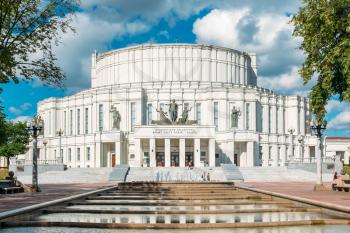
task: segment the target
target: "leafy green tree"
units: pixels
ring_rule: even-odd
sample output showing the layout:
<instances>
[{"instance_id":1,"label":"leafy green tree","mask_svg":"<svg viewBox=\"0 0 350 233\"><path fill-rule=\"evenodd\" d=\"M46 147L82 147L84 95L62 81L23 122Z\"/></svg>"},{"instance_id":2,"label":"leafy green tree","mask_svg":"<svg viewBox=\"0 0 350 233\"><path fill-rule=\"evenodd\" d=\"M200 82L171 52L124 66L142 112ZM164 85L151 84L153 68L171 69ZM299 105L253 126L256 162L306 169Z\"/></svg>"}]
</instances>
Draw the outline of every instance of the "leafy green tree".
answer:
<instances>
[{"instance_id":1,"label":"leafy green tree","mask_svg":"<svg viewBox=\"0 0 350 233\"><path fill-rule=\"evenodd\" d=\"M317 122L322 122L326 113L326 106L330 98L334 96L338 97L340 101L350 101L350 0L303 0L303 5L297 14L293 17L292 22L295 27L293 35L303 39L300 48L304 51L306 58L300 70L300 74L305 84L309 82L314 77L318 78L316 84L313 86L309 95L310 99L310 106L313 113L315 114Z\"/></svg>"},{"instance_id":2,"label":"leafy green tree","mask_svg":"<svg viewBox=\"0 0 350 233\"><path fill-rule=\"evenodd\" d=\"M5 121L4 123L4 127L2 128L4 131L3 135L2 142L0 145L0 156L3 156L7 158L7 165L9 165L9 159L19 154L24 154L27 150L27 146L29 142L29 134L26 128L26 124L22 122L17 122Z\"/></svg>"},{"instance_id":3,"label":"leafy green tree","mask_svg":"<svg viewBox=\"0 0 350 233\"><path fill-rule=\"evenodd\" d=\"M27 80L31 80L35 77L39 78L46 84L61 86L65 76L60 67L55 64L57 59L53 51L53 47L58 45L62 34L74 29L70 25L73 15L79 4L79 0L0 0L0 83L7 83L11 81L18 83L20 79Z\"/></svg>"}]
</instances>

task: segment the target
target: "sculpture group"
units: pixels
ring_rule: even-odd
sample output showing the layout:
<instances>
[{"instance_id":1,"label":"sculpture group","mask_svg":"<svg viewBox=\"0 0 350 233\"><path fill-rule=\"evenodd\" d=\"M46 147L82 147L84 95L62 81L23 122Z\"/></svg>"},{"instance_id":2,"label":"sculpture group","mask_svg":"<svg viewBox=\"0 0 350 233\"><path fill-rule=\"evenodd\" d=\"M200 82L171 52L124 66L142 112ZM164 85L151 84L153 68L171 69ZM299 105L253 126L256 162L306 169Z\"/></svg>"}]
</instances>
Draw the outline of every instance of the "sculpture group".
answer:
<instances>
[{"instance_id":1,"label":"sculpture group","mask_svg":"<svg viewBox=\"0 0 350 233\"><path fill-rule=\"evenodd\" d=\"M165 125L188 125L195 124L198 122L195 120L188 120L189 112L190 112L192 108L188 108L186 105L183 110L180 118L178 118L178 113L179 105L181 105L182 104L177 104L174 99L169 103L171 104L167 104L165 105L169 106L168 112L166 112L162 109L156 109L156 110L160 115L160 120L152 120L152 124ZM168 115L169 112L169 117Z\"/></svg>"}]
</instances>

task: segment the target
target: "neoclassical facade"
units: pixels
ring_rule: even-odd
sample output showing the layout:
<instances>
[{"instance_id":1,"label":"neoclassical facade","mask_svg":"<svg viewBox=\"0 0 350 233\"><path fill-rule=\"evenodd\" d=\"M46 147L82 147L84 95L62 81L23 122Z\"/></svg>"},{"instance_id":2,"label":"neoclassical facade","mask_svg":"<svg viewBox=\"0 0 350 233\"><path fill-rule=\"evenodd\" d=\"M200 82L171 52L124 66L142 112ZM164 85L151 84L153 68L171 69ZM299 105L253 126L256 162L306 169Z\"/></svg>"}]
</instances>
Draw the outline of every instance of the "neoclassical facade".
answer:
<instances>
[{"instance_id":1,"label":"neoclassical facade","mask_svg":"<svg viewBox=\"0 0 350 233\"><path fill-rule=\"evenodd\" d=\"M39 138L40 160L62 160L69 167L112 167L118 164L127 164L133 167L178 166L219 166L223 163L234 163L238 166L284 166L288 160L307 161L315 156L316 137L310 135L307 122L310 117L308 99L300 96L282 96L272 91L257 86L257 68L255 55L227 48L196 44L151 44L123 48L100 54L92 53L91 88L63 98L49 98L38 103L38 113L44 121L45 130ZM25 158L31 160L31 149Z\"/></svg>"}]
</instances>

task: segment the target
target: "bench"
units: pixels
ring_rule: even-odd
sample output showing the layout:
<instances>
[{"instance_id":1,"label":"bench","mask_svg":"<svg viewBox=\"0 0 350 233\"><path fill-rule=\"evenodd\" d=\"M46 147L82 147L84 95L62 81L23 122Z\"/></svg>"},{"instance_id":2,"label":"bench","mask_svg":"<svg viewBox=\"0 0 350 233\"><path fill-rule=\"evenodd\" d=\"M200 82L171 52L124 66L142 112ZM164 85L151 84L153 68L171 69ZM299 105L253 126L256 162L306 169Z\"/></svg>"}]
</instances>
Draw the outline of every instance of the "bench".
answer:
<instances>
[{"instance_id":1,"label":"bench","mask_svg":"<svg viewBox=\"0 0 350 233\"><path fill-rule=\"evenodd\" d=\"M343 185L339 185L333 184L332 187L333 191L342 191L349 192L350 188L350 185L345 184Z\"/></svg>"},{"instance_id":2,"label":"bench","mask_svg":"<svg viewBox=\"0 0 350 233\"><path fill-rule=\"evenodd\" d=\"M0 191L1 194L10 194L22 192L24 191L22 187L14 186L16 187L11 187L1 188Z\"/></svg>"}]
</instances>

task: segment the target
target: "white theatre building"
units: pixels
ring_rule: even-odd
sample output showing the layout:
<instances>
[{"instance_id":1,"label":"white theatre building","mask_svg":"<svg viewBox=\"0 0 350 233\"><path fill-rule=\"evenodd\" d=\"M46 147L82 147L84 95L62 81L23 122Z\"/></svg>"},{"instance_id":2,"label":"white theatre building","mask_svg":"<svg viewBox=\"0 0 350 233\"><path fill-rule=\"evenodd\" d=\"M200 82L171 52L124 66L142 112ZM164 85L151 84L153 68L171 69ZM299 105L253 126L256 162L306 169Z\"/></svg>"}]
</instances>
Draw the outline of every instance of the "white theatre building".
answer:
<instances>
[{"instance_id":1,"label":"white theatre building","mask_svg":"<svg viewBox=\"0 0 350 233\"><path fill-rule=\"evenodd\" d=\"M91 88L63 98L48 98L38 103L38 114L42 117L45 127L43 135L39 137L40 160L62 160L69 167L112 167L118 164L127 164L132 167L179 166L219 166L224 163L234 163L238 166L284 166L287 161L310 161L315 155L316 138L310 135L307 122L310 117L308 99L300 96L283 96L270 90L257 86L257 67L255 54L243 52L228 48L196 44L151 44L123 48L100 54L92 53ZM25 158L30 161L33 150L29 150Z\"/></svg>"}]
</instances>

